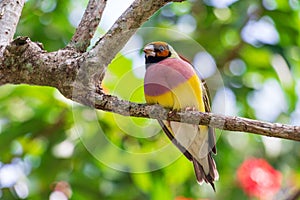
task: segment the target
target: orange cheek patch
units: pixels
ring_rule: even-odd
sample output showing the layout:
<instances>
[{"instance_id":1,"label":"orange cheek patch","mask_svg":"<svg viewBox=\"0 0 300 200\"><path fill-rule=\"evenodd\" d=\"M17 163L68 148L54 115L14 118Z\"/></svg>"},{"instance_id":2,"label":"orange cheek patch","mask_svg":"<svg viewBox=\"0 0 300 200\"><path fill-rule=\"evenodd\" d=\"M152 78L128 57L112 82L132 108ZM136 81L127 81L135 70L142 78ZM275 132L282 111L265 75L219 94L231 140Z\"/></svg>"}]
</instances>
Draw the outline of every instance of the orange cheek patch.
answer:
<instances>
[{"instance_id":1,"label":"orange cheek patch","mask_svg":"<svg viewBox=\"0 0 300 200\"><path fill-rule=\"evenodd\" d=\"M161 52L157 52L157 56L160 57L168 57L169 53L169 51L167 50L165 50Z\"/></svg>"}]
</instances>

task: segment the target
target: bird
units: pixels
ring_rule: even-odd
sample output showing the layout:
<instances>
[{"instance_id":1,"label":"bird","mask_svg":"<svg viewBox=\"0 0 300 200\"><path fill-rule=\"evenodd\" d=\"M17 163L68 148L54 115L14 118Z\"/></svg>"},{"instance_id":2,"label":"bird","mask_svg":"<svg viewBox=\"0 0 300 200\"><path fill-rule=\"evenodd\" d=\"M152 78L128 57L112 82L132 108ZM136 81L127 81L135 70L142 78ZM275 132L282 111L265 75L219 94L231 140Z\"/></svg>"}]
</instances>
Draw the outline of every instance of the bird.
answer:
<instances>
[{"instance_id":1,"label":"bird","mask_svg":"<svg viewBox=\"0 0 300 200\"><path fill-rule=\"evenodd\" d=\"M146 71L144 79L144 93L145 99L148 104L158 104L166 108L173 110L211 112L209 100L209 96L207 84L199 78L193 66L176 52L172 46L165 42L159 41L148 43L144 48ZM158 119L158 122L167 136L172 142L185 156L188 160L192 162L197 182L201 184L204 182L210 184L215 192L214 181L218 180L219 176L212 154L217 154L216 146L216 142L214 129L206 126L189 124Z\"/></svg>"}]
</instances>

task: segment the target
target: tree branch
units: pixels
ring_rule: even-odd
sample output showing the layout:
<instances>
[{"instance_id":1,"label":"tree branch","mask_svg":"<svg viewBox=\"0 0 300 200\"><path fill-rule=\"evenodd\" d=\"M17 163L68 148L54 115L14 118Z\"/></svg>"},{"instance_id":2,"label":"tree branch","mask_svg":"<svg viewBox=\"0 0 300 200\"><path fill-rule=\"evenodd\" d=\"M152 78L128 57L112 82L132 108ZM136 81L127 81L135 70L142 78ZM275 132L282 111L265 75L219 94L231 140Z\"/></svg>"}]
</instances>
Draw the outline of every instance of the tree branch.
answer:
<instances>
[{"instance_id":1,"label":"tree branch","mask_svg":"<svg viewBox=\"0 0 300 200\"><path fill-rule=\"evenodd\" d=\"M9 44L12 40L15 33L18 22L21 15L22 9L24 5L25 0L4 0L0 1L0 51L0 55L1 57L5 46Z\"/></svg>"},{"instance_id":2,"label":"tree branch","mask_svg":"<svg viewBox=\"0 0 300 200\"><path fill-rule=\"evenodd\" d=\"M114 96L104 94L100 94L95 96L95 102L94 107L98 109L115 113L127 116L149 118L158 119L181 122L192 124L196 124L205 125L223 130L247 132L256 134L266 136L281 138L298 141L300 141L300 126L284 125L286 124L264 122L245 118L239 117L226 116L212 113L205 113L194 111L190 111L178 112L169 110L157 105L138 104L123 100L121 100Z\"/></svg>"},{"instance_id":3,"label":"tree branch","mask_svg":"<svg viewBox=\"0 0 300 200\"><path fill-rule=\"evenodd\" d=\"M29 38L21 36L6 46L0 59L0 85L8 83L18 84L23 83L55 87L67 98L72 99L77 102L98 109L116 113L127 116L140 117L178 121L186 123L207 125L213 127L226 130L249 132L262 135L283 138L298 141L300 141L300 127L275 123L271 123L237 117L232 117L208 113L203 113L194 111L178 112L168 110L156 105L139 104L119 99L113 96L103 94L100 89L89 85L91 76L99 71L103 73L106 67L134 33L136 29L143 23L159 8L171 0L159 1L161 0L136 0L122 15L103 38L101 38L94 48L89 52L83 54L72 49L65 49L54 52L45 52L38 43L31 42Z\"/></svg>"},{"instance_id":4,"label":"tree branch","mask_svg":"<svg viewBox=\"0 0 300 200\"><path fill-rule=\"evenodd\" d=\"M149 17L161 7L172 0L136 0L122 15L116 22L105 36L98 43L93 51L82 54L71 48L68 48L49 53L44 51L39 44L32 42L26 37L22 37L18 38L4 49L6 55L0 56L0 85L8 83L12 83L16 84L23 83L56 87L66 98L72 99L74 89L77 93L76 95L81 98L90 96L90 93L100 84L95 84L94 78L95 76L97 81L101 81L103 76L97 74L103 75L106 67L134 33L135 29L142 25ZM120 38L121 32L126 32L127 37ZM83 28L96 23L92 23L82 26ZM90 104L91 100L87 99L85 104ZM94 1L90 1L89 5L91 8ZM85 24L85 18L81 22ZM100 7L96 9L100 12ZM181 0L173 0L176 1L183 1ZM77 37L75 33L74 38ZM133 28L134 30L129 33Z\"/></svg>"},{"instance_id":5,"label":"tree branch","mask_svg":"<svg viewBox=\"0 0 300 200\"><path fill-rule=\"evenodd\" d=\"M4 49L3 57L0 57L0 86L7 83L16 84L26 84L46 86L51 86L56 88L67 98L72 98L73 86L74 80L76 79L79 67L78 60L81 54L70 50L61 50L54 52L47 52L43 50L40 44L32 42L28 37L18 37Z\"/></svg>"},{"instance_id":6,"label":"tree branch","mask_svg":"<svg viewBox=\"0 0 300 200\"><path fill-rule=\"evenodd\" d=\"M4 56L6 58L0 66L0 85L7 83L12 83L16 84L23 83L56 87L64 96L82 104L101 110L112 112L126 116L150 118L184 122L185 123L207 125L216 128L233 131L240 131L253 133L261 135L288 139L298 141L300 141L300 127L275 123L271 123L237 117L232 117L208 113L203 113L194 111L178 112L168 110L156 105L150 105L133 103L125 100L121 100L114 96L103 94L98 91L94 91L86 87L82 78L78 76L76 69L81 68L78 64L78 59L80 54L76 55L73 51L62 50L57 52L52 52L48 53L42 50L40 46L25 37L21 37L12 42L6 49ZM76 78L80 79L79 84L76 80Z\"/></svg>"},{"instance_id":7,"label":"tree branch","mask_svg":"<svg viewBox=\"0 0 300 200\"><path fill-rule=\"evenodd\" d=\"M87 60L85 60L85 64L90 70L94 69L95 73L97 72L98 75L96 79L102 79L106 68L115 56L124 46L130 38L142 24L150 18L155 12L166 4L170 2L181 2L185 0L135 0L131 5L118 19L106 34L101 38L99 40L89 53L88 51Z\"/></svg>"},{"instance_id":8,"label":"tree branch","mask_svg":"<svg viewBox=\"0 0 300 200\"><path fill-rule=\"evenodd\" d=\"M77 28L75 33L72 38L70 42L67 46L67 48L73 48L79 52L85 52L87 48L90 44L90 41L94 35L102 16L102 14L106 5L107 0L89 0L87 7L83 16Z\"/></svg>"}]
</instances>

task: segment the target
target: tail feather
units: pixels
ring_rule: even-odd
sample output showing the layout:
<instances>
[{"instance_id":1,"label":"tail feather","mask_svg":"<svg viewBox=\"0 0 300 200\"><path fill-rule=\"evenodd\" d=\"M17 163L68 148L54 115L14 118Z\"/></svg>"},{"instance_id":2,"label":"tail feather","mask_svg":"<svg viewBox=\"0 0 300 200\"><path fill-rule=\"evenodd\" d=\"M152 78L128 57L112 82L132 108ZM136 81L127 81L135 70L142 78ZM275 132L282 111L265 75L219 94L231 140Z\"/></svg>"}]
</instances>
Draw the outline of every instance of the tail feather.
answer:
<instances>
[{"instance_id":1,"label":"tail feather","mask_svg":"<svg viewBox=\"0 0 300 200\"><path fill-rule=\"evenodd\" d=\"M204 182L209 183L212 187L215 192L215 190L214 181L218 180L219 177L215 162L212 157L212 153L216 154L215 142L214 137L209 139L209 145L211 149L207 151L207 155L203 155L204 157L205 158L201 159L202 156L198 156L198 159L195 158L185 146L184 146L175 138L171 128L169 122L163 122L162 120L158 120L159 123L164 131L168 137L173 143L193 164L196 177L198 183L201 184ZM214 133L213 132L209 134L208 135L208 136L212 135L212 137Z\"/></svg>"},{"instance_id":2,"label":"tail feather","mask_svg":"<svg viewBox=\"0 0 300 200\"><path fill-rule=\"evenodd\" d=\"M216 167L215 163L209 152L207 159L209 167L209 173L207 174L205 173L202 165L194 158L192 160L196 177L198 183L201 184L204 182L209 183L212 187L214 191L215 191L214 181L218 180L219 176Z\"/></svg>"}]
</instances>

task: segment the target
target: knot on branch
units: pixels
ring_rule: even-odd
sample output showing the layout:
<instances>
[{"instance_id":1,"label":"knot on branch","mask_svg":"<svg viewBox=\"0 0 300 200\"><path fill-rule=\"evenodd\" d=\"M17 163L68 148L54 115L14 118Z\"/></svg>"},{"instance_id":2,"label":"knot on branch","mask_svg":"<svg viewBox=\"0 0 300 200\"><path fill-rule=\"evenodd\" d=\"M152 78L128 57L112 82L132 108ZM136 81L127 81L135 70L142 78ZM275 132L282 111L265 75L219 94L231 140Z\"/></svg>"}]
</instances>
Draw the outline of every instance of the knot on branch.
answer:
<instances>
[{"instance_id":1,"label":"knot on branch","mask_svg":"<svg viewBox=\"0 0 300 200\"><path fill-rule=\"evenodd\" d=\"M19 36L21 37L17 37L14 41L13 40L11 44L13 45L20 46L25 44L29 42L30 41L29 37L25 36Z\"/></svg>"},{"instance_id":2,"label":"knot on branch","mask_svg":"<svg viewBox=\"0 0 300 200\"><path fill-rule=\"evenodd\" d=\"M29 37L25 36L22 36L18 37L9 44L6 49L10 52L13 52L13 49L16 52L22 53L23 52L30 46L31 48L37 52L43 51L43 49L44 49L42 44L37 42L32 42Z\"/></svg>"}]
</instances>

